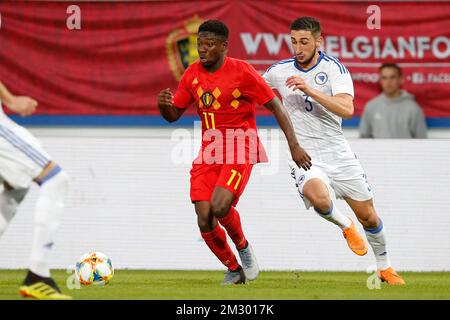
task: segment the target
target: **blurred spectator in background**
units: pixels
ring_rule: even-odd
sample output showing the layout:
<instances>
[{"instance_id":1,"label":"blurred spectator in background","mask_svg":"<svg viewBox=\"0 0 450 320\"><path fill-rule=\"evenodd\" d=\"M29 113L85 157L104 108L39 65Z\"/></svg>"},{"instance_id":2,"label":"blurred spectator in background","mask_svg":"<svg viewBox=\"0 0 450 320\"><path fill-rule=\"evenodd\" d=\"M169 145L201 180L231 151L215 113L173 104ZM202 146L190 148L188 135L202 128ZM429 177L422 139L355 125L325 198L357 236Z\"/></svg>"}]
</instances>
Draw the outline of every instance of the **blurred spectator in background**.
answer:
<instances>
[{"instance_id":1,"label":"blurred spectator in background","mask_svg":"<svg viewBox=\"0 0 450 320\"><path fill-rule=\"evenodd\" d=\"M420 107L415 100L414 96L407 92L401 89L402 79L402 71L400 67L393 63L385 63L379 68L380 80L380 84L383 92L371 100L367 103L362 116L359 130L361 138L427 138L427 129L424 115Z\"/></svg>"}]
</instances>

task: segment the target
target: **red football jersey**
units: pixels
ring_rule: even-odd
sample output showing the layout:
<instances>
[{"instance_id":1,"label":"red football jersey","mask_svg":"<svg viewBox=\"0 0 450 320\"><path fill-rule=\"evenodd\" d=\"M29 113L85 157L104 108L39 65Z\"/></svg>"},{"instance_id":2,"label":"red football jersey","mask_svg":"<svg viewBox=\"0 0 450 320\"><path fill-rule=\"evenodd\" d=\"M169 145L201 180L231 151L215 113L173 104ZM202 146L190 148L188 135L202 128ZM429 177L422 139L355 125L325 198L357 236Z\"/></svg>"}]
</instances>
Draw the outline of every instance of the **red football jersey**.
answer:
<instances>
[{"instance_id":1,"label":"red football jersey","mask_svg":"<svg viewBox=\"0 0 450 320\"><path fill-rule=\"evenodd\" d=\"M202 147L195 163L230 163L230 157L239 163L246 163L267 162L267 156L257 134L255 114L255 103L265 104L274 98L275 94L258 73L249 63L234 58L226 57L223 65L216 71L211 73L206 70L198 60L187 68L180 82L174 98L174 105L178 108L186 108L195 102L202 124ZM222 143L218 139L222 134ZM244 140L244 147L241 146Z\"/></svg>"}]
</instances>

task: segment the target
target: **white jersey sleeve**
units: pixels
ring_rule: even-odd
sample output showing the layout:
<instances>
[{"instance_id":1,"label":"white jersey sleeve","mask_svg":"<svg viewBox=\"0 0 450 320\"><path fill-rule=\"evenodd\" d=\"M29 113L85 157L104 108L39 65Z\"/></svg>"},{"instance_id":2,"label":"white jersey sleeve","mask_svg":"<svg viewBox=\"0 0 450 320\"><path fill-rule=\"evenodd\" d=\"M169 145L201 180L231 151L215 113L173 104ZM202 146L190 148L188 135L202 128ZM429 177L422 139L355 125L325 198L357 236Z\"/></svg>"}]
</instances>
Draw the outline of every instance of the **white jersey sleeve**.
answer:
<instances>
[{"instance_id":1,"label":"white jersey sleeve","mask_svg":"<svg viewBox=\"0 0 450 320\"><path fill-rule=\"evenodd\" d=\"M350 74L346 67L336 58L328 55L324 55L324 60L329 62L329 66L330 70L329 74L331 90L331 95L333 96L341 93L345 93L350 95L354 98L354 91L353 82Z\"/></svg>"},{"instance_id":2,"label":"white jersey sleeve","mask_svg":"<svg viewBox=\"0 0 450 320\"><path fill-rule=\"evenodd\" d=\"M331 82L330 80L332 94L333 96L341 93L345 93L350 95L354 98L354 93L353 82L350 73L343 73L343 74L335 72L330 74Z\"/></svg>"}]
</instances>

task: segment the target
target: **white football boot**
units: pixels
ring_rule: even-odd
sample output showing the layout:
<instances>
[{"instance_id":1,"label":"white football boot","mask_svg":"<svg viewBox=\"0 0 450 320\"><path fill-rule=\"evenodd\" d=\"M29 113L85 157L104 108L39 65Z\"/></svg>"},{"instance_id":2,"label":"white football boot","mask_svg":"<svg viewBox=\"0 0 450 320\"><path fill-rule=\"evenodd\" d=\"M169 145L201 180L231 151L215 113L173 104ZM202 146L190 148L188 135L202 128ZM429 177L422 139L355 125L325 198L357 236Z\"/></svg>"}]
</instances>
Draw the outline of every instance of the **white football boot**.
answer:
<instances>
[{"instance_id":1,"label":"white football boot","mask_svg":"<svg viewBox=\"0 0 450 320\"><path fill-rule=\"evenodd\" d=\"M247 246L243 249L238 251L242 264L243 269L246 277L249 281L255 280L257 277L259 273L259 267L252 247L248 241L247 242Z\"/></svg>"}]
</instances>

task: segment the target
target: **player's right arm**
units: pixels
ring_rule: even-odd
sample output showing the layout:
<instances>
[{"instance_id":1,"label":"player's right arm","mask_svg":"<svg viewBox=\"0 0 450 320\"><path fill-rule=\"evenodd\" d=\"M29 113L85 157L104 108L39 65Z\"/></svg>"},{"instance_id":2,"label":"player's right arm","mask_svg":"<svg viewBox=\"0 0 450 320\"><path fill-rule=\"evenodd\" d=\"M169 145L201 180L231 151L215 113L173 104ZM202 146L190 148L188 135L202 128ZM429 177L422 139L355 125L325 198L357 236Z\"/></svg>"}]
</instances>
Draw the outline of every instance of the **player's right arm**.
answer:
<instances>
[{"instance_id":1,"label":"player's right arm","mask_svg":"<svg viewBox=\"0 0 450 320\"><path fill-rule=\"evenodd\" d=\"M181 108L175 107L173 103L174 97L172 93L168 87L167 89L161 90L158 96L158 107L160 112L164 119L168 121L169 122L173 122L178 120L187 108Z\"/></svg>"},{"instance_id":2,"label":"player's right arm","mask_svg":"<svg viewBox=\"0 0 450 320\"><path fill-rule=\"evenodd\" d=\"M189 105L193 103L194 101L193 97L190 91L190 85L192 82L192 64L185 71L178 85L175 95L173 95L169 88L167 88L161 91L158 96L158 108L163 118L169 122L173 122L178 120L182 115Z\"/></svg>"},{"instance_id":3,"label":"player's right arm","mask_svg":"<svg viewBox=\"0 0 450 320\"><path fill-rule=\"evenodd\" d=\"M35 110L38 104L36 100L26 96L16 96L11 93L1 81L0 83L0 99L10 110L19 114L22 116L27 116L32 114Z\"/></svg>"}]
</instances>

